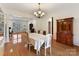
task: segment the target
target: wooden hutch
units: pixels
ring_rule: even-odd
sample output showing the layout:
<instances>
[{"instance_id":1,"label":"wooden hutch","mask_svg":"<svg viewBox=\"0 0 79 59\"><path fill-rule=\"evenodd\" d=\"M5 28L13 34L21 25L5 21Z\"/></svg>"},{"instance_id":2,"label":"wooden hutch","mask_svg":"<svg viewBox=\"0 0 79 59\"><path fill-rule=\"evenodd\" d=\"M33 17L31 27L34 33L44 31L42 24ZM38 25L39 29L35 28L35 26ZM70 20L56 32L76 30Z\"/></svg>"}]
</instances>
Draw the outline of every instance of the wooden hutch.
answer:
<instances>
[{"instance_id":1,"label":"wooden hutch","mask_svg":"<svg viewBox=\"0 0 79 59\"><path fill-rule=\"evenodd\" d=\"M73 17L69 17L71 18L66 18L57 20L57 42L58 42L68 45L72 46L73 44Z\"/></svg>"}]
</instances>

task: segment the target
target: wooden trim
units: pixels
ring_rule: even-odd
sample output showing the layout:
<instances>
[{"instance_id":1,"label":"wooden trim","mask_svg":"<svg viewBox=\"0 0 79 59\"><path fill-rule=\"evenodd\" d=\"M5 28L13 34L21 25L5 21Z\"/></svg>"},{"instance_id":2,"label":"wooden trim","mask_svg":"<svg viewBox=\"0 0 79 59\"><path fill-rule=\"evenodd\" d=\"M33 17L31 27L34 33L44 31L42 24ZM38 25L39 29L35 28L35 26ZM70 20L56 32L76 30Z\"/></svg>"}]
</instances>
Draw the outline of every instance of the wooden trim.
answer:
<instances>
[{"instance_id":1,"label":"wooden trim","mask_svg":"<svg viewBox=\"0 0 79 59\"><path fill-rule=\"evenodd\" d=\"M56 19L59 20L65 20L70 19L74 19L74 17L66 17L68 18Z\"/></svg>"},{"instance_id":2,"label":"wooden trim","mask_svg":"<svg viewBox=\"0 0 79 59\"><path fill-rule=\"evenodd\" d=\"M52 36L53 34L53 16L52 18Z\"/></svg>"}]
</instances>

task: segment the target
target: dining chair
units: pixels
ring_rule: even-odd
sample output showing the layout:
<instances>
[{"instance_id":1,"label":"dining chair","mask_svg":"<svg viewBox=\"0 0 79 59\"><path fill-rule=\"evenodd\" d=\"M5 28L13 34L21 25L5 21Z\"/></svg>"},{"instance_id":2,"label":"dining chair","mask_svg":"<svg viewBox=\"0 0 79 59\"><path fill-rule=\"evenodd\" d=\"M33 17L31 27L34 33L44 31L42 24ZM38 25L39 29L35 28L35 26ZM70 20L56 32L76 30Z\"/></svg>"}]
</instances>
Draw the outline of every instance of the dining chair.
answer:
<instances>
[{"instance_id":1,"label":"dining chair","mask_svg":"<svg viewBox=\"0 0 79 59\"><path fill-rule=\"evenodd\" d=\"M51 34L47 34L45 40L45 57L46 55L46 49L49 48L50 48L50 56L51 54L51 43L52 35Z\"/></svg>"},{"instance_id":2,"label":"dining chair","mask_svg":"<svg viewBox=\"0 0 79 59\"><path fill-rule=\"evenodd\" d=\"M41 50L40 42L41 44L40 39L38 39L38 41L37 39L35 43L36 45L35 44L36 52L37 56L40 55L40 48Z\"/></svg>"},{"instance_id":3,"label":"dining chair","mask_svg":"<svg viewBox=\"0 0 79 59\"><path fill-rule=\"evenodd\" d=\"M35 41L35 42L35 46L34 49L36 50L36 54L37 56L40 55L40 51L38 47L39 47L39 41ZM30 54L31 47L34 46L34 45L31 44L34 43L33 41L29 41L32 39L28 36L28 42L29 52Z\"/></svg>"}]
</instances>

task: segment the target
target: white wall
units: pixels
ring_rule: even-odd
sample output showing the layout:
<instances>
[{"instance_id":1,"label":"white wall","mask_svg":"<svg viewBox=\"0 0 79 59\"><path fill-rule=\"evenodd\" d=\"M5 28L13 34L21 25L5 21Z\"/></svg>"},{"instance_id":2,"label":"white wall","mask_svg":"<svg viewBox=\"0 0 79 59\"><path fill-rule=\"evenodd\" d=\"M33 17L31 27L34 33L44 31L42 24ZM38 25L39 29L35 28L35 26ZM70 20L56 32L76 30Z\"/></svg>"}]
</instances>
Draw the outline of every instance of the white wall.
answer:
<instances>
[{"instance_id":1,"label":"white wall","mask_svg":"<svg viewBox=\"0 0 79 59\"><path fill-rule=\"evenodd\" d=\"M51 17L52 19L52 16L51 16L47 14L46 13L45 17L39 19L39 17L36 21L36 24L37 30L41 30L41 32L45 30L47 34L48 32L48 22ZM51 25L51 27L52 27L52 26ZM52 30L51 29L51 31L52 31Z\"/></svg>"},{"instance_id":2,"label":"white wall","mask_svg":"<svg viewBox=\"0 0 79 59\"><path fill-rule=\"evenodd\" d=\"M42 30L43 32L44 30L47 31L47 21L44 19L38 19L36 22L37 26L36 24L37 30L37 31L40 30L42 34Z\"/></svg>"}]
</instances>

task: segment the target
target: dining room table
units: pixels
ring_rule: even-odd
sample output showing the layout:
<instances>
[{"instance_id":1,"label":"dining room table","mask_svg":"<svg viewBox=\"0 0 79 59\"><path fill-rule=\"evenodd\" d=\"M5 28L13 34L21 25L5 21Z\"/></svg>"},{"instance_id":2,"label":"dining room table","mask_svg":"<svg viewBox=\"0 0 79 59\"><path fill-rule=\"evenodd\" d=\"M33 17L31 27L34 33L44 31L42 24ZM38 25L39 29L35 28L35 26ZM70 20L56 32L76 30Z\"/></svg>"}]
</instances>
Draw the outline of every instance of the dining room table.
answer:
<instances>
[{"instance_id":1,"label":"dining room table","mask_svg":"<svg viewBox=\"0 0 79 59\"><path fill-rule=\"evenodd\" d=\"M40 54L40 51L41 47L45 41L45 35L36 33L29 33L29 40L32 45L33 45L35 50L36 50L36 51L37 56L39 52Z\"/></svg>"}]
</instances>

